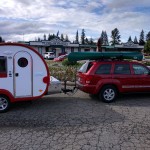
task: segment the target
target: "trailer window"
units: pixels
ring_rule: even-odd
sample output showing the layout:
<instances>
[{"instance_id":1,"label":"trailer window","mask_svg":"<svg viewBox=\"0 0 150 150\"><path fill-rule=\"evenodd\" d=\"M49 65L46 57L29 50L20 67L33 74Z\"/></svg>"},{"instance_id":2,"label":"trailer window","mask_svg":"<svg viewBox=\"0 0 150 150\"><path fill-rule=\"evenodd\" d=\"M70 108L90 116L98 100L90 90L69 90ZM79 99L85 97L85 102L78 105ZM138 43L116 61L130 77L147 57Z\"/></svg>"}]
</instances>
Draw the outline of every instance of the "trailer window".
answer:
<instances>
[{"instance_id":1,"label":"trailer window","mask_svg":"<svg viewBox=\"0 0 150 150\"><path fill-rule=\"evenodd\" d=\"M7 75L7 61L6 57L0 57L0 77L6 77Z\"/></svg>"},{"instance_id":2,"label":"trailer window","mask_svg":"<svg viewBox=\"0 0 150 150\"><path fill-rule=\"evenodd\" d=\"M28 64L28 60L25 58L23 57L18 60L18 65L21 67L26 67Z\"/></svg>"}]
</instances>

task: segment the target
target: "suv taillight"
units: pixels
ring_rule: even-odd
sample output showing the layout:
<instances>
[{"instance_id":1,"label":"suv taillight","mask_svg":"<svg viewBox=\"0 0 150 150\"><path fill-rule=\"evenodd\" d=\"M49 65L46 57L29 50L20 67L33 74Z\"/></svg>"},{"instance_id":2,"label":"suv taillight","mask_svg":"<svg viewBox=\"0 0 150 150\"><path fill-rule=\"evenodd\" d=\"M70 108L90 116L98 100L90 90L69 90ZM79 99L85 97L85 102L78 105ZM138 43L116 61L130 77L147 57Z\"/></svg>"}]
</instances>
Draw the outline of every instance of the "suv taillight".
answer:
<instances>
[{"instance_id":1,"label":"suv taillight","mask_svg":"<svg viewBox=\"0 0 150 150\"><path fill-rule=\"evenodd\" d=\"M86 84L90 84L91 82L91 77L89 75L87 78L86 76L85 83Z\"/></svg>"}]
</instances>

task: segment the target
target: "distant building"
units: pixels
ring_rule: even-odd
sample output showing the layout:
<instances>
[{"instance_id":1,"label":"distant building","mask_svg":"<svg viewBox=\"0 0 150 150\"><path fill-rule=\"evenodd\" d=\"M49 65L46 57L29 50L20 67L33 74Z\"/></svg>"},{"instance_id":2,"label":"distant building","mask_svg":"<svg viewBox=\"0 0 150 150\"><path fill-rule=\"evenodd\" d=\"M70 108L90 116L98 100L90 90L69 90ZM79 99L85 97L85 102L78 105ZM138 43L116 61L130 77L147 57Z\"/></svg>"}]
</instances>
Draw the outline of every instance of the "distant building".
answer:
<instances>
[{"instance_id":1,"label":"distant building","mask_svg":"<svg viewBox=\"0 0 150 150\"><path fill-rule=\"evenodd\" d=\"M138 44L134 44L132 41L128 41L130 42L123 43L119 45L109 46L102 46L102 51L137 51L141 52L144 48L145 47Z\"/></svg>"},{"instance_id":2,"label":"distant building","mask_svg":"<svg viewBox=\"0 0 150 150\"><path fill-rule=\"evenodd\" d=\"M47 40L36 41L22 42L19 43L23 43L28 45L34 48L35 49L42 55L46 52L47 52L51 51L55 53L56 57L58 57L58 56L66 53L77 52L92 51L96 51L97 47L96 45L89 45L75 44L70 42L66 42L59 39L59 38L56 37L49 41ZM141 51L144 47L145 46L140 46L137 44L132 43L134 42L128 42L120 45L108 46L101 46L103 52L104 51Z\"/></svg>"},{"instance_id":3,"label":"distant building","mask_svg":"<svg viewBox=\"0 0 150 150\"><path fill-rule=\"evenodd\" d=\"M89 45L75 44L70 42L66 42L59 39L59 38L55 38L49 41L48 40L34 41L25 42L24 44L26 44L34 48L35 49L42 55L46 52L47 52L51 51L55 53L56 57L58 57L60 55L67 53L73 52L88 51L96 51L96 45ZM23 43L22 41L21 43Z\"/></svg>"}]
</instances>

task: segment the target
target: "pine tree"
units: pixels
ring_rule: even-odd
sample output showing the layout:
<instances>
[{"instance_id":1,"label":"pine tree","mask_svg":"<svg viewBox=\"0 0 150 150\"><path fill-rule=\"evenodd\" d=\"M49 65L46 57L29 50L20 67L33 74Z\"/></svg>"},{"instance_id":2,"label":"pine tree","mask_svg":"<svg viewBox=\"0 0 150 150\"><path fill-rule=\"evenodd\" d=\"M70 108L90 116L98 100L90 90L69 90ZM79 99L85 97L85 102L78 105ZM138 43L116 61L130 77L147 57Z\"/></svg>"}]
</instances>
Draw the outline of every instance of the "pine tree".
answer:
<instances>
[{"instance_id":1,"label":"pine tree","mask_svg":"<svg viewBox=\"0 0 150 150\"><path fill-rule=\"evenodd\" d=\"M43 38L44 36L44 40L46 40L46 35L44 34Z\"/></svg>"},{"instance_id":2,"label":"pine tree","mask_svg":"<svg viewBox=\"0 0 150 150\"><path fill-rule=\"evenodd\" d=\"M101 44L104 45L104 40L105 34L104 36L104 31L102 29L101 35L100 39L101 37Z\"/></svg>"},{"instance_id":3,"label":"pine tree","mask_svg":"<svg viewBox=\"0 0 150 150\"><path fill-rule=\"evenodd\" d=\"M146 41L150 40L150 30L146 36Z\"/></svg>"},{"instance_id":4,"label":"pine tree","mask_svg":"<svg viewBox=\"0 0 150 150\"><path fill-rule=\"evenodd\" d=\"M38 41L41 41L40 37L38 37Z\"/></svg>"},{"instance_id":5,"label":"pine tree","mask_svg":"<svg viewBox=\"0 0 150 150\"><path fill-rule=\"evenodd\" d=\"M85 44L89 44L89 42L88 38L85 38Z\"/></svg>"},{"instance_id":6,"label":"pine tree","mask_svg":"<svg viewBox=\"0 0 150 150\"><path fill-rule=\"evenodd\" d=\"M86 30L82 29L81 36L81 44L85 44L85 31Z\"/></svg>"},{"instance_id":7,"label":"pine tree","mask_svg":"<svg viewBox=\"0 0 150 150\"><path fill-rule=\"evenodd\" d=\"M0 43L4 41L3 40L1 36L0 37Z\"/></svg>"},{"instance_id":8,"label":"pine tree","mask_svg":"<svg viewBox=\"0 0 150 150\"><path fill-rule=\"evenodd\" d=\"M63 41L64 41L64 37L62 33L61 36L61 38L59 38Z\"/></svg>"},{"instance_id":9,"label":"pine tree","mask_svg":"<svg viewBox=\"0 0 150 150\"><path fill-rule=\"evenodd\" d=\"M76 33L75 43L78 44L79 42L78 29Z\"/></svg>"},{"instance_id":10,"label":"pine tree","mask_svg":"<svg viewBox=\"0 0 150 150\"><path fill-rule=\"evenodd\" d=\"M89 43L89 44L93 45L94 43L93 38L91 36Z\"/></svg>"},{"instance_id":11,"label":"pine tree","mask_svg":"<svg viewBox=\"0 0 150 150\"><path fill-rule=\"evenodd\" d=\"M144 45L145 44L144 37L144 31L142 30L140 34L139 43L139 45Z\"/></svg>"},{"instance_id":12,"label":"pine tree","mask_svg":"<svg viewBox=\"0 0 150 150\"><path fill-rule=\"evenodd\" d=\"M132 42L132 40L131 36L129 36L128 41L128 42Z\"/></svg>"},{"instance_id":13,"label":"pine tree","mask_svg":"<svg viewBox=\"0 0 150 150\"><path fill-rule=\"evenodd\" d=\"M135 36L134 40L134 44L138 44L137 37Z\"/></svg>"},{"instance_id":14,"label":"pine tree","mask_svg":"<svg viewBox=\"0 0 150 150\"><path fill-rule=\"evenodd\" d=\"M108 36L107 37L107 32L105 30L105 45L109 45Z\"/></svg>"},{"instance_id":15,"label":"pine tree","mask_svg":"<svg viewBox=\"0 0 150 150\"><path fill-rule=\"evenodd\" d=\"M106 31L102 31L101 35L102 45L109 45L108 41L108 37Z\"/></svg>"},{"instance_id":16,"label":"pine tree","mask_svg":"<svg viewBox=\"0 0 150 150\"><path fill-rule=\"evenodd\" d=\"M118 34L120 34L118 29L116 27L114 30L113 29L111 33L112 35L111 34L112 41L110 41L111 45L120 44L121 39L120 41L121 36Z\"/></svg>"},{"instance_id":17,"label":"pine tree","mask_svg":"<svg viewBox=\"0 0 150 150\"><path fill-rule=\"evenodd\" d=\"M59 29L56 35L59 39Z\"/></svg>"},{"instance_id":18,"label":"pine tree","mask_svg":"<svg viewBox=\"0 0 150 150\"><path fill-rule=\"evenodd\" d=\"M150 40L147 40L147 41L144 46L144 50L145 52L150 53Z\"/></svg>"},{"instance_id":19,"label":"pine tree","mask_svg":"<svg viewBox=\"0 0 150 150\"><path fill-rule=\"evenodd\" d=\"M68 34L67 36L66 34L65 41L68 42L69 42Z\"/></svg>"}]
</instances>

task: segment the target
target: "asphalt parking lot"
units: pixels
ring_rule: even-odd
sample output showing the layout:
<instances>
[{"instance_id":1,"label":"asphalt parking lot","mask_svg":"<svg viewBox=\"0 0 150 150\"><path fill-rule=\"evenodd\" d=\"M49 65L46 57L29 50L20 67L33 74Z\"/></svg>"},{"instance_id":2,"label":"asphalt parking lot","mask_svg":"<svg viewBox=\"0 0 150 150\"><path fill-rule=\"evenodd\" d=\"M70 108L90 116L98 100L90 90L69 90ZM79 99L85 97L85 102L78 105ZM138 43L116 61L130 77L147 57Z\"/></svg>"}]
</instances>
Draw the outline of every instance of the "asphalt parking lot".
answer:
<instances>
[{"instance_id":1,"label":"asphalt parking lot","mask_svg":"<svg viewBox=\"0 0 150 150\"><path fill-rule=\"evenodd\" d=\"M32 103L27 102L23 102L14 104L10 111L6 113L0 114L0 150L113 150L149 150L150 148L150 94L134 95L124 95L120 97L116 102L109 104L103 103L96 98L92 98L87 94L79 91L73 96L68 96L64 94L56 94L44 97Z\"/></svg>"}]
</instances>

